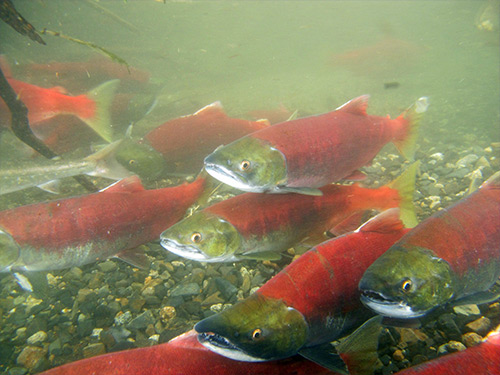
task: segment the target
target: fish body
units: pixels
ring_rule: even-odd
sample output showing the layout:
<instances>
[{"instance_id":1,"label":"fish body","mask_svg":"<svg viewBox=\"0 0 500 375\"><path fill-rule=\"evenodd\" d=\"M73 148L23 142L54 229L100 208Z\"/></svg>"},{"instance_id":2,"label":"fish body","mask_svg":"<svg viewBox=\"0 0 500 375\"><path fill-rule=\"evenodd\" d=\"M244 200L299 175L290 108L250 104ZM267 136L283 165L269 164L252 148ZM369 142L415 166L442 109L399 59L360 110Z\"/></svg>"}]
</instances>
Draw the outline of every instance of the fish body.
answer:
<instances>
[{"instance_id":1,"label":"fish body","mask_svg":"<svg viewBox=\"0 0 500 375\"><path fill-rule=\"evenodd\" d=\"M450 374L459 375L468 375L472 374L479 375L500 375L500 326L488 336L484 341L477 345L462 351L446 355L441 357L401 371L399 374L404 375L446 375Z\"/></svg>"},{"instance_id":2,"label":"fish body","mask_svg":"<svg viewBox=\"0 0 500 375\"><path fill-rule=\"evenodd\" d=\"M421 113L426 111L428 105L426 97L419 99L415 104L396 119L367 115L366 110L369 96L365 95L351 100L336 110L325 114L283 122L248 135L216 150L205 158L205 169L215 178L242 191L279 193L294 192L306 194L319 194L316 188L343 179L351 178L357 174L358 168L368 165L385 144L392 141L411 159L414 151L416 135L415 128Z\"/></svg>"},{"instance_id":3,"label":"fish body","mask_svg":"<svg viewBox=\"0 0 500 375\"><path fill-rule=\"evenodd\" d=\"M104 139L108 142L112 140L112 133L109 109L112 102L114 93L119 82L118 80L114 80L106 82L85 94L74 96L67 95L65 89L60 87L46 88L41 87L17 80L12 78L8 78L9 83L20 99L28 109L28 120L36 129L36 124L40 123L46 120L62 114L69 114L77 117L88 125ZM0 100L0 115L2 122L6 124L10 123L10 115L4 102Z\"/></svg>"},{"instance_id":4,"label":"fish body","mask_svg":"<svg viewBox=\"0 0 500 375\"><path fill-rule=\"evenodd\" d=\"M51 270L82 265L113 256L130 259L124 251L156 239L162 230L178 221L189 207L203 191L205 178L201 177L189 184L153 190L145 190L137 177L133 176L120 181L100 192L82 196L23 206L0 212L0 262L0 271L22 271Z\"/></svg>"},{"instance_id":5,"label":"fish body","mask_svg":"<svg viewBox=\"0 0 500 375\"><path fill-rule=\"evenodd\" d=\"M81 160L31 160L23 162L18 161L9 163L2 161L0 172L0 195L7 193L24 189L29 187L40 186L62 178L85 174L93 176L97 176L106 177L117 180L130 176L132 174L119 164L114 157L117 147L119 147L120 140L107 146L103 149Z\"/></svg>"},{"instance_id":6,"label":"fish body","mask_svg":"<svg viewBox=\"0 0 500 375\"><path fill-rule=\"evenodd\" d=\"M291 374L300 375L336 375L330 371L300 357L296 357L284 360L264 363L249 363L234 361L214 353L201 345L198 341L196 332L192 330L175 338L168 342L163 344L142 348L111 353L84 359L57 367L41 373L39 375L80 375L85 374L120 375L205 375L208 369L216 374L225 375L287 375Z\"/></svg>"},{"instance_id":7,"label":"fish body","mask_svg":"<svg viewBox=\"0 0 500 375\"><path fill-rule=\"evenodd\" d=\"M201 343L220 354L237 360L248 361L264 361L288 357L299 353L301 349L332 341L344 336L364 322L370 315L370 310L364 309L359 299L357 284L367 267L407 231L400 222L398 209L391 209L371 219L356 231L324 242L308 251L275 276L248 298L221 312L205 319L195 325Z\"/></svg>"},{"instance_id":8,"label":"fish body","mask_svg":"<svg viewBox=\"0 0 500 375\"><path fill-rule=\"evenodd\" d=\"M448 208L441 210L422 222L399 241L372 265L368 268L359 285L364 303L379 314L397 318L413 318L423 316L434 308L452 301L459 303L461 299L477 296L480 304L482 299L487 303L487 290L493 285L500 275L500 172L497 172L475 192Z\"/></svg>"},{"instance_id":9,"label":"fish body","mask_svg":"<svg viewBox=\"0 0 500 375\"><path fill-rule=\"evenodd\" d=\"M227 144L250 133L266 128L270 125L267 120L253 121L231 118L224 111L220 102L215 102L190 115L180 117L166 122L145 135L144 141L148 143L157 151L161 153L172 172L181 173L197 173L203 166L203 159L216 148L221 145Z\"/></svg>"},{"instance_id":10,"label":"fish body","mask_svg":"<svg viewBox=\"0 0 500 375\"><path fill-rule=\"evenodd\" d=\"M296 194L265 194L245 193L217 203L197 212L161 233L161 243L164 248L185 258L208 262L233 261L250 258L259 258L263 255L273 254L279 258L278 252L283 251L308 237L315 237L361 212L370 209L383 210L394 207L402 207L402 218L409 227L417 224L413 210L412 201L414 181L417 165L413 164L399 178L389 185L374 189L364 188L358 185L328 185L320 189L322 196L315 196ZM350 229L355 229L360 223Z\"/></svg>"}]
</instances>

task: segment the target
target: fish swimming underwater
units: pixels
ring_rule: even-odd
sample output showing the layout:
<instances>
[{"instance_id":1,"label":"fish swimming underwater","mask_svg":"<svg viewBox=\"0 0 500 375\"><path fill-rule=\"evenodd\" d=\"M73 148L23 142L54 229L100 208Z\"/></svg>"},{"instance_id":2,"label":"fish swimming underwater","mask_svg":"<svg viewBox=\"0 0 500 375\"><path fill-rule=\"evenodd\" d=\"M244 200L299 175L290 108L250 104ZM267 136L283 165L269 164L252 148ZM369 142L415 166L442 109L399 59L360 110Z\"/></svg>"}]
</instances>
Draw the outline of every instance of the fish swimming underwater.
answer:
<instances>
[{"instance_id":1,"label":"fish swimming underwater","mask_svg":"<svg viewBox=\"0 0 500 375\"><path fill-rule=\"evenodd\" d=\"M218 146L229 143L250 133L266 128L270 126L267 120L252 121L232 118L225 113L220 102L216 102L204 107L193 114L170 120L147 133L142 142L148 144L162 154L171 172L188 174L198 172L203 166L203 159Z\"/></svg>"},{"instance_id":2,"label":"fish swimming underwater","mask_svg":"<svg viewBox=\"0 0 500 375\"><path fill-rule=\"evenodd\" d=\"M7 78L8 82L28 109L28 118L31 126L36 128L36 124L61 114L70 114L76 116L90 127L106 141L112 142L112 131L109 111L117 85L119 84L119 80L114 80L106 82L85 94L74 96L67 95L62 87L45 88L34 85L11 78ZM10 124L10 113L2 99L0 101L0 123L5 124Z\"/></svg>"},{"instance_id":3,"label":"fish swimming underwater","mask_svg":"<svg viewBox=\"0 0 500 375\"><path fill-rule=\"evenodd\" d=\"M117 141L97 152L81 160L66 160L62 159L54 160L31 160L23 162L18 161L10 163L3 161L0 165L0 195L36 186L43 188L43 186L61 178L70 177L82 174L104 177L117 180L130 176L130 172L117 162L115 158L115 153L121 142Z\"/></svg>"},{"instance_id":4,"label":"fish swimming underwater","mask_svg":"<svg viewBox=\"0 0 500 375\"><path fill-rule=\"evenodd\" d=\"M407 234L369 267L360 282L359 287L362 292L362 302L378 314L395 318L417 318L425 315L436 307L452 302L456 304L489 302L500 296L487 291L496 281L500 275L500 171L491 177L476 191L447 209L441 210L422 222Z\"/></svg>"},{"instance_id":5,"label":"fish swimming underwater","mask_svg":"<svg viewBox=\"0 0 500 375\"><path fill-rule=\"evenodd\" d=\"M39 375L81 375L85 374L118 375L205 375L208 369L218 375L308 375L312 374L319 375L336 375L330 371L316 364L298 356L280 361L276 361L264 363L249 363L234 361L214 353L201 345L198 341L196 332L191 330L163 344L106 354L84 359L57 367L41 373Z\"/></svg>"},{"instance_id":6,"label":"fish swimming underwater","mask_svg":"<svg viewBox=\"0 0 500 375\"><path fill-rule=\"evenodd\" d=\"M326 241L306 252L265 284L253 294L244 300L224 310L197 323L194 328L199 334L199 341L210 349L224 356L241 361L265 361L289 357L298 353L310 358L315 346L332 341L345 336L362 324L372 313L360 303L357 284L367 267L384 252L407 231L400 220L398 209L390 209L374 217L354 232Z\"/></svg>"},{"instance_id":7,"label":"fish swimming underwater","mask_svg":"<svg viewBox=\"0 0 500 375\"><path fill-rule=\"evenodd\" d=\"M402 153L411 159L414 152L416 137L416 127L421 114L427 110L428 104L427 98L421 98L412 106L395 119L370 115L366 111L369 96L365 95L351 100L336 110L325 114L283 122L243 137L226 146L219 148L205 158L205 168L213 177L235 188L245 191L279 193L293 192L314 195L322 194L317 188L342 179L359 179L361 174L358 169L370 163L384 145L392 141Z\"/></svg>"},{"instance_id":8,"label":"fish swimming underwater","mask_svg":"<svg viewBox=\"0 0 500 375\"><path fill-rule=\"evenodd\" d=\"M320 189L322 196L313 196L298 194L264 194L246 193L212 205L191 215L163 232L160 237L162 246L177 255L190 259L207 262L224 262L246 259L279 259L279 253L307 238L315 239L326 231L349 220L353 216L370 209L381 211L393 207L401 207L402 218L407 226L414 226L417 222L412 203L415 175L418 164L414 163L402 175L390 184L376 189L364 188L358 185L328 185ZM348 230L358 227L358 222Z\"/></svg>"},{"instance_id":9,"label":"fish swimming underwater","mask_svg":"<svg viewBox=\"0 0 500 375\"><path fill-rule=\"evenodd\" d=\"M23 206L6 210L0 212L0 271L32 271L61 269L74 266L79 266L114 256L136 265L143 263L135 248L145 243L157 239L162 230L180 220L189 206L204 192L205 177L200 176L194 182L178 186L152 190L145 190L137 176L133 176L122 180L97 193Z\"/></svg>"}]
</instances>

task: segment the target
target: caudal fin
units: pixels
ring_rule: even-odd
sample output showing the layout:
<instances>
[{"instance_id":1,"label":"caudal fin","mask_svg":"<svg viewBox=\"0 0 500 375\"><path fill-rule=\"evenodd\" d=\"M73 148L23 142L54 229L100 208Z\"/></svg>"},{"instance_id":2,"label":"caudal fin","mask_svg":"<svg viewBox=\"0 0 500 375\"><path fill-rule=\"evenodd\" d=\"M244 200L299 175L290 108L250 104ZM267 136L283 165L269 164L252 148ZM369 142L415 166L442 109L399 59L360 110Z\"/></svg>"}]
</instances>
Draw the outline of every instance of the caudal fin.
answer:
<instances>
[{"instance_id":1,"label":"caudal fin","mask_svg":"<svg viewBox=\"0 0 500 375\"><path fill-rule=\"evenodd\" d=\"M429 101L427 97L421 97L411 106L400 115L395 121L400 121L405 123L403 130L399 136L393 141L394 145L398 148L399 152L408 160L414 160L414 156L416 149L416 143L418 135L418 129L421 117L426 112L429 105Z\"/></svg>"},{"instance_id":2,"label":"caudal fin","mask_svg":"<svg viewBox=\"0 0 500 375\"><path fill-rule=\"evenodd\" d=\"M118 80L112 80L104 83L85 94L90 99L94 101L96 105L95 114L90 118L80 118L105 140L108 142L112 142L112 130L110 110L116 89L120 81Z\"/></svg>"},{"instance_id":3,"label":"caudal fin","mask_svg":"<svg viewBox=\"0 0 500 375\"><path fill-rule=\"evenodd\" d=\"M387 185L389 187L397 190L401 199L399 204L401 219L406 227L410 228L415 226L419 223L414 209L413 198L415 187L416 174L419 168L420 162L418 161L409 166L399 177Z\"/></svg>"}]
</instances>

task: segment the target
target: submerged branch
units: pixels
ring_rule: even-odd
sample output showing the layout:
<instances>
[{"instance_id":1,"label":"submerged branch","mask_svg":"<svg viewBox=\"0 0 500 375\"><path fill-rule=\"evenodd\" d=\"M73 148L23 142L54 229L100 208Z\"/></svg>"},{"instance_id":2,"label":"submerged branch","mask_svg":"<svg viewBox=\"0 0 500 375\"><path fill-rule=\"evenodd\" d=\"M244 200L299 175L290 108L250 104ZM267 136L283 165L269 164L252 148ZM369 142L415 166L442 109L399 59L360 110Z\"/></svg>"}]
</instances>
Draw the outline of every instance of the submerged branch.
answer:
<instances>
[{"instance_id":1,"label":"submerged branch","mask_svg":"<svg viewBox=\"0 0 500 375\"><path fill-rule=\"evenodd\" d=\"M50 30L44 28L41 32L41 34L50 35L62 38L79 44L84 45L97 51L107 56L112 60L120 64L125 65L130 74L129 65L124 59L113 53L99 46L94 43L85 41L68 36L61 33Z\"/></svg>"},{"instance_id":2,"label":"submerged branch","mask_svg":"<svg viewBox=\"0 0 500 375\"><path fill-rule=\"evenodd\" d=\"M1 19L19 33L27 36L31 39L41 44L46 45L45 41L38 35L37 31L15 8L11 1L12 0L0 0L0 19Z\"/></svg>"}]
</instances>

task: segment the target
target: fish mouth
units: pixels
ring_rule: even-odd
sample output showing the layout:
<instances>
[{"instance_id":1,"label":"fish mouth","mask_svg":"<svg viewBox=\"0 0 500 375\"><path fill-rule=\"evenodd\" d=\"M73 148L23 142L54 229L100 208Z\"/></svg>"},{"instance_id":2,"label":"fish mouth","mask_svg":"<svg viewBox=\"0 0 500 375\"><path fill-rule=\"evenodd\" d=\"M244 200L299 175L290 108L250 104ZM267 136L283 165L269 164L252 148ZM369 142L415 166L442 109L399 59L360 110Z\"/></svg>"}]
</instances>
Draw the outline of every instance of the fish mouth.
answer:
<instances>
[{"instance_id":1,"label":"fish mouth","mask_svg":"<svg viewBox=\"0 0 500 375\"><path fill-rule=\"evenodd\" d=\"M160 243L163 248L172 253L181 257L188 259L197 261L210 263L211 262L224 262L235 261L238 259L232 255L226 255L215 257L211 257L207 255L198 248L194 246L182 244L174 240L167 238L160 237Z\"/></svg>"},{"instance_id":2,"label":"fish mouth","mask_svg":"<svg viewBox=\"0 0 500 375\"><path fill-rule=\"evenodd\" d=\"M252 356L247 353L234 344L226 338L218 334L211 332L204 332L198 334L198 341L204 346L208 349L218 354L231 359L239 361L250 362L262 362L269 360Z\"/></svg>"},{"instance_id":3,"label":"fish mouth","mask_svg":"<svg viewBox=\"0 0 500 375\"><path fill-rule=\"evenodd\" d=\"M174 240L166 238L160 238L160 243L163 248L176 255L189 259L199 261L204 261L206 262L212 260L203 253L197 247L188 245L181 244Z\"/></svg>"},{"instance_id":4,"label":"fish mouth","mask_svg":"<svg viewBox=\"0 0 500 375\"><path fill-rule=\"evenodd\" d=\"M252 192L261 193L265 191L265 189L251 185L248 182L244 177L236 173L230 169L210 161L208 156L205 160L205 168L206 172L216 179L228 185L240 190L248 192Z\"/></svg>"},{"instance_id":5,"label":"fish mouth","mask_svg":"<svg viewBox=\"0 0 500 375\"><path fill-rule=\"evenodd\" d=\"M366 306L378 314L392 318L409 319L423 316L424 313L416 311L403 300L395 300L379 292L371 290L363 290L361 296L361 302Z\"/></svg>"}]
</instances>

